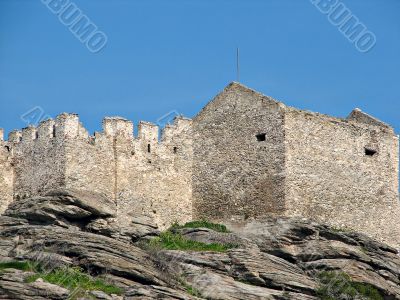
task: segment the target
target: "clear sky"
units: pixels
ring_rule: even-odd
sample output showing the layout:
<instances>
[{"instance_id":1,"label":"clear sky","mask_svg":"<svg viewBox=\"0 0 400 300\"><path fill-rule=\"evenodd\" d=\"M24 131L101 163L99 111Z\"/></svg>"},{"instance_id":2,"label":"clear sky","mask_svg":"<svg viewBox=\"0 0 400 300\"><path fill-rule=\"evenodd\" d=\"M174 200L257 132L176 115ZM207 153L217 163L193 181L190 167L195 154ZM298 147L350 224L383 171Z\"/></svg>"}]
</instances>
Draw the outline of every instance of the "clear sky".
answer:
<instances>
[{"instance_id":1,"label":"clear sky","mask_svg":"<svg viewBox=\"0 0 400 300\"><path fill-rule=\"evenodd\" d=\"M104 116L120 115L136 122L140 120L155 121L172 110L191 117L230 82L235 80L236 47L240 47L240 81L250 87L292 106L338 116L346 116L355 106L393 125L400 134L400 0L341 0L351 11L376 37L376 46L366 53L362 53L308 0L74 0L74 2L108 38L106 46L97 53L91 53L41 0L0 0L0 126L8 131L27 126L20 116L35 107L40 107L46 115L55 116L62 112L74 112L79 114L84 125L91 132L101 129L101 121Z\"/></svg>"}]
</instances>

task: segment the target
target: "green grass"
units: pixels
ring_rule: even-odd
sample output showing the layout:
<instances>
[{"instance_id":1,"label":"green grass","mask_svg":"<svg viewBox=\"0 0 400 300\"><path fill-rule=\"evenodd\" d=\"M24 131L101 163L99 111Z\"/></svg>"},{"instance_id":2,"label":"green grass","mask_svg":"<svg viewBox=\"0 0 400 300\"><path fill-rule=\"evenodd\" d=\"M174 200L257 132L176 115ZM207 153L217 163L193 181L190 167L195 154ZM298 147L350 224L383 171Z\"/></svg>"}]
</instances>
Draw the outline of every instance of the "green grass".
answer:
<instances>
[{"instance_id":1,"label":"green grass","mask_svg":"<svg viewBox=\"0 0 400 300\"><path fill-rule=\"evenodd\" d=\"M70 290L76 290L78 289L87 291L90 290L97 290L102 291L108 294L122 294L122 289L109 284L98 278L94 278L83 272L81 268L77 267L68 267L60 268L47 272L36 262L26 261L11 261L7 262L0 262L0 270L12 268L24 271L28 271L36 273L36 274L30 276L25 280L28 282L33 282L41 277L44 281L64 287Z\"/></svg>"},{"instance_id":2,"label":"green grass","mask_svg":"<svg viewBox=\"0 0 400 300\"><path fill-rule=\"evenodd\" d=\"M92 277L82 271L82 269L78 267L67 267L55 269L51 271L46 272L38 263L29 261L10 261L8 262L0 262L0 271L6 269L12 268L24 271L28 271L37 273L26 278L26 282L33 282L41 277L44 281L61 286L75 292L80 292L94 290L102 291L108 294L122 294L122 289L107 283L101 279Z\"/></svg>"},{"instance_id":3,"label":"green grass","mask_svg":"<svg viewBox=\"0 0 400 300\"><path fill-rule=\"evenodd\" d=\"M32 282L40 278L47 282L61 286L68 289L72 291L77 290L83 290L88 291L95 290L102 291L108 294L122 294L122 289L112 285L108 284L102 280L98 278L94 278L83 272L81 268L77 267L64 267L66 268L61 268L48 272L44 272L38 273L27 278L27 282Z\"/></svg>"},{"instance_id":4,"label":"green grass","mask_svg":"<svg viewBox=\"0 0 400 300\"><path fill-rule=\"evenodd\" d=\"M9 268L16 269L24 271L31 271L35 272L38 268L39 270L39 265L36 263L35 263L28 261L9 261L7 262L0 262L0 270L9 269Z\"/></svg>"},{"instance_id":5,"label":"green grass","mask_svg":"<svg viewBox=\"0 0 400 300\"><path fill-rule=\"evenodd\" d=\"M355 232L351 229L347 227L341 227L331 226L330 228L333 232L342 233L352 233Z\"/></svg>"},{"instance_id":6,"label":"green grass","mask_svg":"<svg viewBox=\"0 0 400 300\"><path fill-rule=\"evenodd\" d=\"M325 300L348 299L360 299L377 300L383 300L383 297L376 288L369 284L365 283L358 283L353 281L348 274L341 272L334 272L330 271L328 272L321 272L319 275L320 284L317 293L320 299Z\"/></svg>"},{"instance_id":7,"label":"green grass","mask_svg":"<svg viewBox=\"0 0 400 300\"><path fill-rule=\"evenodd\" d=\"M237 247L235 245L231 244L211 243L209 244L191 240L184 238L181 234L175 233L170 232L172 231L167 231L162 233L157 237L150 240L149 245L154 248L158 248L170 250L180 250L201 251L205 251L224 252L229 249Z\"/></svg>"},{"instance_id":8,"label":"green grass","mask_svg":"<svg viewBox=\"0 0 400 300\"><path fill-rule=\"evenodd\" d=\"M191 286L186 284L185 287L186 292L190 295L197 297L201 297L201 293L198 290Z\"/></svg>"},{"instance_id":9,"label":"green grass","mask_svg":"<svg viewBox=\"0 0 400 300\"><path fill-rule=\"evenodd\" d=\"M190 285L182 278L178 278L178 282L184 287L186 292L190 295L197 297L201 297L201 295L200 291Z\"/></svg>"},{"instance_id":10,"label":"green grass","mask_svg":"<svg viewBox=\"0 0 400 300\"><path fill-rule=\"evenodd\" d=\"M225 225L222 224L212 223L205 220L201 220L199 221L194 221L186 223L183 225L179 225L178 223L174 223L171 227L171 229L190 228L206 228L219 232L225 233L229 233L229 232Z\"/></svg>"}]
</instances>

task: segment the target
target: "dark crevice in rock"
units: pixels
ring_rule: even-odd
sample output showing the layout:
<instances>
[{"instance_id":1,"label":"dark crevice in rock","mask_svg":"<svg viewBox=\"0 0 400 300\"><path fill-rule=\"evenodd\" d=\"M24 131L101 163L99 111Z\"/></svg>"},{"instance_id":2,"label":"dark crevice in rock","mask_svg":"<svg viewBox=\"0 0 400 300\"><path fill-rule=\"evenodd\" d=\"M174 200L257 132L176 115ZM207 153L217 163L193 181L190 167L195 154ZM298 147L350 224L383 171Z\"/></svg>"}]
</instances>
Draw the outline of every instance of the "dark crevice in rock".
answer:
<instances>
[{"instance_id":1,"label":"dark crevice in rock","mask_svg":"<svg viewBox=\"0 0 400 300\"><path fill-rule=\"evenodd\" d=\"M291 263L296 263L297 261L297 259L291 255L291 254L281 250L282 249L272 249L274 250L269 250L265 252L267 253L277 257L281 258Z\"/></svg>"},{"instance_id":2,"label":"dark crevice in rock","mask_svg":"<svg viewBox=\"0 0 400 300\"><path fill-rule=\"evenodd\" d=\"M132 273L128 273L119 271L112 270L108 273L118 276L128 279L129 279L140 284L147 285L153 285L157 284L157 282L139 275L136 275Z\"/></svg>"},{"instance_id":3,"label":"dark crevice in rock","mask_svg":"<svg viewBox=\"0 0 400 300\"><path fill-rule=\"evenodd\" d=\"M352 245L359 245L359 243L355 240L343 234L338 233L330 231L324 230L319 232L319 236L328 240L335 240Z\"/></svg>"}]
</instances>

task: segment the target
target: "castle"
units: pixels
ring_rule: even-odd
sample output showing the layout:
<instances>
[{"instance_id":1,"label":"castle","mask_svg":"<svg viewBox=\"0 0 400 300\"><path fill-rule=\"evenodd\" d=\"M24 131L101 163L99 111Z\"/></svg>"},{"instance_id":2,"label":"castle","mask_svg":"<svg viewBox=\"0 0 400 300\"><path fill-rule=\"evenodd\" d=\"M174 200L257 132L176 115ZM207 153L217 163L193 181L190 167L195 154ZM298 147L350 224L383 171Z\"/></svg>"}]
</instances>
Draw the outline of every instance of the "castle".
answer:
<instances>
[{"instance_id":1,"label":"castle","mask_svg":"<svg viewBox=\"0 0 400 300\"><path fill-rule=\"evenodd\" d=\"M343 227L360 231L395 246L400 246L400 211L398 190L399 140L390 126L356 109L345 119L295 109L237 83L231 83L192 119L180 117L163 129L160 138L158 125L140 121L135 137L133 122L117 117L104 119L102 131L90 136L75 114L61 114L54 120L46 120L37 127L29 127L10 133L7 141L3 141L3 132L0 132L0 208L3 212L11 201L46 193L51 190L62 188L100 193L115 201L117 216L146 215L163 229L175 221L182 222L203 218L214 220L247 220L267 215L280 216L302 216L338 227Z\"/></svg>"}]
</instances>

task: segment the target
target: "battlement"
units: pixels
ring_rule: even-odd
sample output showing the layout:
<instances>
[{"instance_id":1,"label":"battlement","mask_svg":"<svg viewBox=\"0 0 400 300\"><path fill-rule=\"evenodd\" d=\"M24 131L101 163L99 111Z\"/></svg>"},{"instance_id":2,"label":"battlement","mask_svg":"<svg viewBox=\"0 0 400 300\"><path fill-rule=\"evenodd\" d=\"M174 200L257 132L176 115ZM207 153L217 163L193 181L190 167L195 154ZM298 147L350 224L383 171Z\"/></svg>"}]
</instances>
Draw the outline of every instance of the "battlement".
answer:
<instances>
[{"instance_id":1,"label":"battlement","mask_svg":"<svg viewBox=\"0 0 400 300\"><path fill-rule=\"evenodd\" d=\"M21 142L25 143L29 143L38 138L38 134L36 128L33 126L29 126L27 127L22 129L22 138Z\"/></svg>"},{"instance_id":2,"label":"battlement","mask_svg":"<svg viewBox=\"0 0 400 300\"><path fill-rule=\"evenodd\" d=\"M62 113L56 117L55 124L55 136L58 138L75 138L79 136L80 131L80 127L79 116L75 114Z\"/></svg>"},{"instance_id":3,"label":"battlement","mask_svg":"<svg viewBox=\"0 0 400 300\"><path fill-rule=\"evenodd\" d=\"M144 141L154 143L158 143L159 130L159 126L150 122L140 121L138 127L138 139L140 139Z\"/></svg>"},{"instance_id":4,"label":"battlement","mask_svg":"<svg viewBox=\"0 0 400 300\"><path fill-rule=\"evenodd\" d=\"M38 138L39 140L43 140L53 138L56 136L56 130L55 121L52 119L47 119L49 120L42 121L39 125L37 129Z\"/></svg>"},{"instance_id":5,"label":"battlement","mask_svg":"<svg viewBox=\"0 0 400 300\"><path fill-rule=\"evenodd\" d=\"M51 119L46 120L41 122L37 128L31 125L21 130L14 130L10 132L8 138L8 142L15 144L21 143L30 143L35 140L43 141L58 137L59 139L74 138L78 136L87 136L86 131L79 122L79 117L75 114L70 114L64 113L57 116L55 120Z\"/></svg>"},{"instance_id":6,"label":"battlement","mask_svg":"<svg viewBox=\"0 0 400 300\"><path fill-rule=\"evenodd\" d=\"M15 144L20 142L21 140L22 142L22 131L18 130L14 130L10 132L8 136L8 142L13 143Z\"/></svg>"},{"instance_id":7,"label":"battlement","mask_svg":"<svg viewBox=\"0 0 400 300\"><path fill-rule=\"evenodd\" d=\"M29 126L20 130L14 130L9 133L7 141L15 145L21 143L21 147L26 144L31 144L36 141L49 141L55 138L59 141L73 139L78 139L90 141L95 144L98 138L119 136L133 141L136 140L156 145L159 144L159 126L151 122L141 121L138 124L138 133L136 137L134 134L134 122L121 117L105 117L102 122L102 132L96 132L93 136L89 135L88 130L81 124L78 114L62 113L54 119L48 119L41 122L37 127ZM192 120L181 116L174 118L174 123L166 125L162 130L161 142L170 141L176 136L181 134L184 130L190 128ZM4 130L0 128L0 141L4 141Z\"/></svg>"},{"instance_id":8,"label":"battlement","mask_svg":"<svg viewBox=\"0 0 400 300\"><path fill-rule=\"evenodd\" d=\"M159 126L151 122L139 121L137 127L137 137L134 133L134 122L121 117L105 117L102 122L102 131L91 136L81 122L77 114L63 113L54 118L43 121L36 127L32 126L10 132L6 145L9 154L0 156L0 163L5 164L1 159L9 162L10 166L7 170L7 177L12 186L8 185L0 186L0 191L7 195L8 201L43 194L53 189L60 188L95 191L115 200L123 213L127 213L131 210L156 211L163 212L156 216L161 224L169 225L170 216L182 214L180 218L189 220L190 214L190 171L192 150L189 136L184 132L191 124L191 120L180 117L176 118L173 123L162 130L169 133L163 142L159 140ZM181 208L177 213L174 203L179 198ZM138 199L135 207L129 202ZM166 202L171 202L168 209L164 207ZM3 141L2 129L0 135ZM156 183L157 189L152 188Z\"/></svg>"},{"instance_id":9,"label":"battlement","mask_svg":"<svg viewBox=\"0 0 400 300\"><path fill-rule=\"evenodd\" d=\"M162 134L161 141L166 142L172 141L175 137L179 135L183 132L187 131L191 128L192 124L192 120L191 119L180 116L179 116L174 119L174 123L172 124L167 124L163 130L162 129Z\"/></svg>"},{"instance_id":10,"label":"battlement","mask_svg":"<svg viewBox=\"0 0 400 300\"><path fill-rule=\"evenodd\" d=\"M107 117L103 119L103 133L107 136L115 136L120 135L124 136L128 138L133 138L133 122L129 121L129 120L119 117Z\"/></svg>"}]
</instances>

